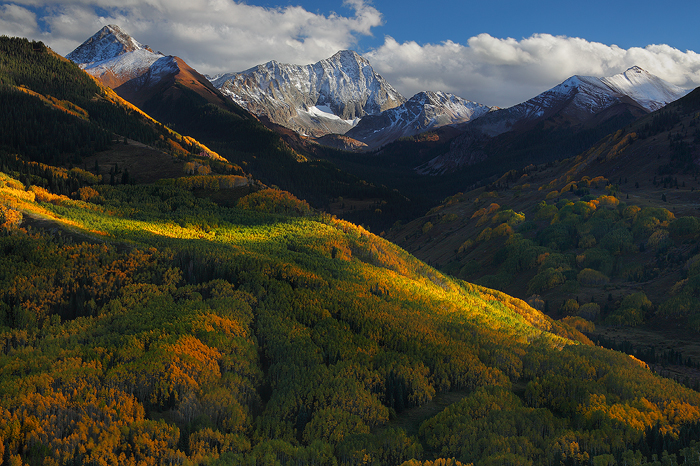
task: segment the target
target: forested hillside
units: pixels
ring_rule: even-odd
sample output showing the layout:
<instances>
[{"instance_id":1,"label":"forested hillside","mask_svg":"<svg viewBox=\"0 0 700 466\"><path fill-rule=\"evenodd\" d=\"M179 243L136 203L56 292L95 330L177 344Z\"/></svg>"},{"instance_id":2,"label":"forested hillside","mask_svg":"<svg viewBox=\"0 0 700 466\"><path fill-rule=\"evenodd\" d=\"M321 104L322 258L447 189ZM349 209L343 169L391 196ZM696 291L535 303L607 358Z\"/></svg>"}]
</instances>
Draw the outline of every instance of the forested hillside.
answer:
<instances>
[{"instance_id":1,"label":"forested hillside","mask_svg":"<svg viewBox=\"0 0 700 466\"><path fill-rule=\"evenodd\" d=\"M188 136L184 136L156 121L116 95L112 90L99 84L69 61L57 55L40 42L30 42L24 39L1 37L0 42L0 93L3 111L0 117L0 166L3 171L16 173L22 182L50 189L56 194L70 195L85 183L132 183L141 179L155 179L186 173L186 163L195 164L201 173L215 173L241 176L246 174L239 166L234 165L203 144ZM160 158L158 169L146 173L125 173L117 167L99 166L99 160L109 159L115 147L127 145L127 139L152 147L146 156ZM179 167L175 170L163 164L163 160Z\"/></svg>"},{"instance_id":2,"label":"forested hillside","mask_svg":"<svg viewBox=\"0 0 700 466\"><path fill-rule=\"evenodd\" d=\"M692 387L700 387L696 369L700 364L700 353L696 344L700 323L696 287L700 232L697 168L700 101L697 91L609 136L575 158L509 171L486 187L452 196L421 218L392 230L386 236L428 262L455 276L498 289L521 298L550 315L582 317L596 324L596 333L605 332L600 341L643 356L649 364L658 364ZM591 334L593 326L585 324Z\"/></svg>"},{"instance_id":3,"label":"forested hillside","mask_svg":"<svg viewBox=\"0 0 700 466\"><path fill-rule=\"evenodd\" d=\"M104 130L117 144L135 123L125 116L119 125L81 133L55 156L65 167L39 155L50 143L23 145L4 135L0 197L0 459L7 464L296 464L423 464L694 464L700 454L700 394L652 372L644 363L625 354L596 347L580 332L501 292L451 278L363 228L318 211L287 192L257 185L247 193L238 191L225 206L204 196L253 182L235 165L179 150L172 143L189 140L192 148L201 146L142 116L138 116L190 174L137 185L102 178L87 167L67 166L79 146L93 154L92 135ZM74 99L40 83L22 92L7 70L22 69L34 54L52 54L39 44L19 41L0 56L21 58L2 68L2 93L26 93L55 115L66 114L75 122L94 122L102 115L129 115L122 103L104 101L105 112L94 110L88 102L103 102L103 88Z\"/></svg>"},{"instance_id":4,"label":"forested hillside","mask_svg":"<svg viewBox=\"0 0 700 466\"><path fill-rule=\"evenodd\" d=\"M607 298L610 291L617 301L640 290L640 284L656 305L664 304L658 311L667 316L690 317L689 326L697 328L693 287L699 227L697 194L699 169L693 160L698 150L699 94L695 91L677 102L604 139L587 151L574 158L508 172L486 187L449 197L423 217L405 226L397 226L388 236L423 258L455 275L514 293L523 298L541 294L554 311L565 305L565 300L579 297L580 304L590 304L584 313L591 320L610 317L610 322L638 325L645 320L652 305L632 306L637 310L622 317ZM564 313L576 313L576 309L564 309Z\"/></svg>"},{"instance_id":5,"label":"forested hillside","mask_svg":"<svg viewBox=\"0 0 700 466\"><path fill-rule=\"evenodd\" d=\"M700 412L700 395L651 373L645 365L625 355L569 341L556 334L586 341L578 332L501 293L448 278L359 227L312 212L306 204L278 191L264 191L242 198L237 208L223 208L172 186L97 186L93 203L57 198L38 203L35 189L3 177L2 353L2 435L6 459L20 457L29 463L139 462L275 461L300 463L395 464L413 458L455 457L466 463L584 461L603 454L619 458L688 449ZM443 391L461 392L463 399L423 423L417 435L392 426L394 417L424 404ZM63 232L42 233L31 227L34 218L48 219Z\"/></svg>"}]
</instances>

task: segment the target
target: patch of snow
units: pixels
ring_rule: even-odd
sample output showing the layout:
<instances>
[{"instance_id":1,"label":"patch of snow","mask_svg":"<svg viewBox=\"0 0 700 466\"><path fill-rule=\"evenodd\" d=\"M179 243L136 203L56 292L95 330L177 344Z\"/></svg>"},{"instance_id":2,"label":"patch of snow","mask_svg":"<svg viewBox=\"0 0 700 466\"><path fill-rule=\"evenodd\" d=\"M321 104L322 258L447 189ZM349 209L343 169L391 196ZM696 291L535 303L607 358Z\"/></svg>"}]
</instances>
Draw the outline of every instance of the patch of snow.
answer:
<instances>
[{"instance_id":1,"label":"patch of snow","mask_svg":"<svg viewBox=\"0 0 700 466\"><path fill-rule=\"evenodd\" d=\"M95 76L101 76L107 72L111 72L115 75L121 78L130 79L139 76L149 69L151 66L165 58L163 55L157 54L145 49L141 49L119 55L107 60L89 63L81 66L86 71Z\"/></svg>"},{"instance_id":2,"label":"patch of snow","mask_svg":"<svg viewBox=\"0 0 700 466\"><path fill-rule=\"evenodd\" d=\"M359 118L351 119L343 119L334 114L330 108L330 107L323 105L317 105L309 107L305 110L308 114L314 117L341 121L350 125L354 127L359 121Z\"/></svg>"}]
</instances>

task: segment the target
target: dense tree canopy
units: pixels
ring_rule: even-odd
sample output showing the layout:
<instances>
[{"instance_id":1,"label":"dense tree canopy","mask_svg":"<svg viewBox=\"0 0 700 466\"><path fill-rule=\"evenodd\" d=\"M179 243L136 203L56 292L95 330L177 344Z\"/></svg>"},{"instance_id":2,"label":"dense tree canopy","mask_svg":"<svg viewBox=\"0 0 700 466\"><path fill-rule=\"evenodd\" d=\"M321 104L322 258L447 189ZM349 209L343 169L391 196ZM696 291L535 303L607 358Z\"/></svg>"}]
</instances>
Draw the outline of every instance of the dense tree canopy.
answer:
<instances>
[{"instance_id":1,"label":"dense tree canopy","mask_svg":"<svg viewBox=\"0 0 700 466\"><path fill-rule=\"evenodd\" d=\"M542 464L549 461L583 463L608 454L614 462L637 452L650 460L657 437L668 444L664 449L673 456L694 447L682 436L700 417L700 395L655 375L627 356L573 342L550 332L586 340L578 332L503 294L446 277L387 242L347 222L317 214L288 194L258 193L242 199L237 208L223 208L174 186L94 186L99 204L57 197L39 202L33 190L5 176L2 197L5 209L33 218L40 213L76 230L50 234L26 231L25 223L7 221L0 243L3 252L0 278L2 330L0 432L6 460L33 463L203 463L388 464L447 457L463 463ZM425 421L415 434L394 426L395 420L448 391L461 393L461 400ZM646 306L642 297L628 300L631 307Z\"/></svg>"}]
</instances>

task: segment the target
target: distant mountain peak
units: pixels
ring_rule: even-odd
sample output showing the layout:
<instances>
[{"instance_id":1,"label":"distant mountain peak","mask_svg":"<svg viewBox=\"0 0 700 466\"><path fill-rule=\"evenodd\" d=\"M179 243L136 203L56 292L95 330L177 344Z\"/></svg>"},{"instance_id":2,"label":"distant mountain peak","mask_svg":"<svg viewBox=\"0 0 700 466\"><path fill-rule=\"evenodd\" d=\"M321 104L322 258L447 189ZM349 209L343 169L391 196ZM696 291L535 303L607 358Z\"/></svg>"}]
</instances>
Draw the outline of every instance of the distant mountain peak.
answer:
<instances>
[{"instance_id":1,"label":"distant mountain peak","mask_svg":"<svg viewBox=\"0 0 700 466\"><path fill-rule=\"evenodd\" d=\"M149 52L154 53L150 48L141 44L126 33L119 26L113 25L106 25L72 52L65 57L78 64L94 63L111 59L127 53L139 50L145 50Z\"/></svg>"},{"instance_id":2,"label":"distant mountain peak","mask_svg":"<svg viewBox=\"0 0 700 466\"><path fill-rule=\"evenodd\" d=\"M335 53L332 57L350 56L357 57L361 57L358 53L352 50L348 49L343 49L345 50L340 50Z\"/></svg>"},{"instance_id":3,"label":"distant mountain peak","mask_svg":"<svg viewBox=\"0 0 700 466\"><path fill-rule=\"evenodd\" d=\"M645 73L649 74L647 71L640 67L636 65L634 65L626 70L624 74L629 73L627 72L641 73Z\"/></svg>"},{"instance_id":4,"label":"distant mountain peak","mask_svg":"<svg viewBox=\"0 0 700 466\"><path fill-rule=\"evenodd\" d=\"M413 96L401 105L394 108L388 109L377 115L363 117L357 125L346 133L346 135L365 144L370 148L376 148L402 137L408 137L445 126L458 124L473 120L491 112L492 108L440 91L422 91Z\"/></svg>"},{"instance_id":5,"label":"distant mountain peak","mask_svg":"<svg viewBox=\"0 0 700 466\"><path fill-rule=\"evenodd\" d=\"M106 85L112 88L116 88L129 81L144 75L149 72L153 75L172 73L177 66L172 57L166 57L162 54L153 52L150 48L141 44L126 33L117 25L106 25L65 57L77 64L88 73L98 78Z\"/></svg>"},{"instance_id":6,"label":"distant mountain peak","mask_svg":"<svg viewBox=\"0 0 700 466\"><path fill-rule=\"evenodd\" d=\"M331 58L336 58L349 57L362 60L367 62L369 62L356 52L351 50L341 50L335 53Z\"/></svg>"},{"instance_id":7,"label":"distant mountain peak","mask_svg":"<svg viewBox=\"0 0 700 466\"><path fill-rule=\"evenodd\" d=\"M378 74L373 70L369 61L354 51L342 50L330 57L308 65L281 64L273 60L239 73L224 74L212 79L212 83L225 94L252 113L268 118L271 122L317 138L330 133L344 133L354 126L359 118L378 113L401 104L407 100Z\"/></svg>"},{"instance_id":8,"label":"distant mountain peak","mask_svg":"<svg viewBox=\"0 0 700 466\"><path fill-rule=\"evenodd\" d=\"M371 66L369 61L356 52L351 50L342 50L337 52L331 57L325 60L330 61L335 61L339 60L343 62L353 61L364 66Z\"/></svg>"},{"instance_id":9,"label":"distant mountain peak","mask_svg":"<svg viewBox=\"0 0 700 466\"><path fill-rule=\"evenodd\" d=\"M684 89L674 85L650 73L638 66L634 66L627 69L625 72L609 77L600 78L600 81L614 91L622 95L625 95L633 99L648 111L654 111L679 98L687 94L690 90Z\"/></svg>"},{"instance_id":10,"label":"distant mountain peak","mask_svg":"<svg viewBox=\"0 0 700 466\"><path fill-rule=\"evenodd\" d=\"M123 44L128 50L126 51L132 51L141 48L141 44L136 41L129 35L122 30L119 26L115 25L107 25L100 30L96 35L101 38L111 35L119 42Z\"/></svg>"}]
</instances>

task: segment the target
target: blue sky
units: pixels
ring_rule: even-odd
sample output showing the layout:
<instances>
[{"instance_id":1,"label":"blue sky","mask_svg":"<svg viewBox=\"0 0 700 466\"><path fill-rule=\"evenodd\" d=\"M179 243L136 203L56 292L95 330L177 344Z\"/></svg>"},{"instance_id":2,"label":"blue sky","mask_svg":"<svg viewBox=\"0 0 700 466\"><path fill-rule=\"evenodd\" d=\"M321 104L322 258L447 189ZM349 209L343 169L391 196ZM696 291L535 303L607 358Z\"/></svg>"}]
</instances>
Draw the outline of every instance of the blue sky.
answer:
<instances>
[{"instance_id":1,"label":"blue sky","mask_svg":"<svg viewBox=\"0 0 700 466\"><path fill-rule=\"evenodd\" d=\"M341 49L355 49L369 59L375 69L407 97L424 90L445 91L488 105L509 106L528 99L574 75L610 76L636 65L672 83L687 88L700 86L700 35L697 31L700 1L677 1L671 5L648 1L524 2L501 0L463 1L451 0L405 0L401 1L339 0L249 0L245 3L232 0L16 0L9 2L0 0L0 33L41 40L61 54L67 54L106 24L116 24L140 42L166 54L178 55L202 73L237 72L273 59L285 63L309 64L328 57Z\"/></svg>"},{"instance_id":2,"label":"blue sky","mask_svg":"<svg viewBox=\"0 0 700 466\"><path fill-rule=\"evenodd\" d=\"M405 0L401 1L377 1L372 4L383 14L384 24L374 29L374 37L362 38L359 48L368 49L380 46L386 34L399 41L415 41L419 43L437 43L449 40L461 43L481 33L487 33L495 37L520 39L539 33L582 38L624 48L643 47L652 44L666 44L683 51L692 50L700 53L700 33L697 26L700 16L700 1L685 1L666 3L655 1L590 1L582 2L542 0L534 2L503 0L462 1L456 0ZM319 0L284 1L250 1L246 3L270 7L302 5L311 12L349 14L351 9L338 3Z\"/></svg>"}]
</instances>

